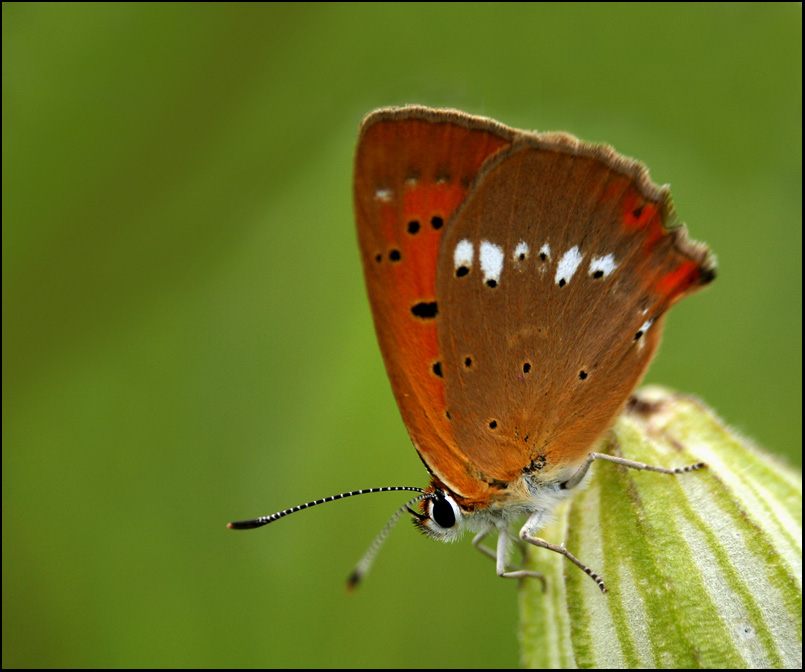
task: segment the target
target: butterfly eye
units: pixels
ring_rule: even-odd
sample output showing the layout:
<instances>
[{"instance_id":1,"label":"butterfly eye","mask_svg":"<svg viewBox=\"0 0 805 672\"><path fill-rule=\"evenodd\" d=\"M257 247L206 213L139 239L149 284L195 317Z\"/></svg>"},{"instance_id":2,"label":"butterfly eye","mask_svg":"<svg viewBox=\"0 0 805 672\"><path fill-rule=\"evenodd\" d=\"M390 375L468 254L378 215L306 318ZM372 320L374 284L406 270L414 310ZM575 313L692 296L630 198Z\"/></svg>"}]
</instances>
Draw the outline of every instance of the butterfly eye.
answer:
<instances>
[{"instance_id":1,"label":"butterfly eye","mask_svg":"<svg viewBox=\"0 0 805 672\"><path fill-rule=\"evenodd\" d=\"M445 496L439 495L431 501L430 516L433 522L444 529L449 529L455 526L456 522L456 513L454 509L454 504L448 500Z\"/></svg>"}]
</instances>

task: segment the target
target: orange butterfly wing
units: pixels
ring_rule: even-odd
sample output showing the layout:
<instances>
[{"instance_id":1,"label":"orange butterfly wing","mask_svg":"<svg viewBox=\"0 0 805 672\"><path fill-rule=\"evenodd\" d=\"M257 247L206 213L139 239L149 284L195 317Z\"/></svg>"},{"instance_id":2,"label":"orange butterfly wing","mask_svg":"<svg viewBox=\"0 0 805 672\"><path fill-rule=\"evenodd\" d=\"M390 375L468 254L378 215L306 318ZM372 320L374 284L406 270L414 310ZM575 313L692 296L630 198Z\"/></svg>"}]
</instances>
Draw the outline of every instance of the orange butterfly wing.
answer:
<instances>
[{"instance_id":1,"label":"orange butterfly wing","mask_svg":"<svg viewBox=\"0 0 805 672\"><path fill-rule=\"evenodd\" d=\"M644 373L659 342L660 328L668 307L714 278L714 264L707 248L687 241L682 230L670 230L674 215L666 188L655 187L641 164L620 156L609 147L588 145L564 134L534 134L510 129L490 120L454 111L411 107L375 111L363 121L356 156L354 194L358 233L366 281L380 347L401 413L418 453L432 474L465 502L483 505L528 469L554 481L590 450L597 437L609 426ZM483 269L497 256L503 274L488 286ZM563 265L575 269L560 283ZM530 244L530 261L518 250ZM460 258L472 248L464 268Z\"/></svg>"},{"instance_id":2,"label":"orange butterfly wing","mask_svg":"<svg viewBox=\"0 0 805 672\"><path fill-rule=\"evenodd\" d=\"M491 482L498 481L505 490L526 471L547 483L566 480L612 423L645 373L660 341L661 327L669 307L714 278L714 263L707 247L688 240L684 228L676 227L667 189L655 187L641 163L622 157L609 147L586 144L568 135L522 133L511 147L488 159L443 238L437 278L437 299L441 308L439 339L453 438L468 460Z\"/></svg>"},{"instance_id":3,"label":"orange butterfly wing","mask_svg":"<svg viewBox=\"0 0 805 672\"><path fill-rule=\"evenodd\" d=\"M368 293L379 343L391 384L404 421L416 449L429 471L458 495L471 499L482 498L486 487L482 475L455 443L447 413L437 337L436 270L441 239L450 218L465 197L483 162L512 141L515 132L492 121L450 111L409 107L378 110L369 115L362 124L355 160L354 197L358 236Z\"/></svg>"}]
</instances>

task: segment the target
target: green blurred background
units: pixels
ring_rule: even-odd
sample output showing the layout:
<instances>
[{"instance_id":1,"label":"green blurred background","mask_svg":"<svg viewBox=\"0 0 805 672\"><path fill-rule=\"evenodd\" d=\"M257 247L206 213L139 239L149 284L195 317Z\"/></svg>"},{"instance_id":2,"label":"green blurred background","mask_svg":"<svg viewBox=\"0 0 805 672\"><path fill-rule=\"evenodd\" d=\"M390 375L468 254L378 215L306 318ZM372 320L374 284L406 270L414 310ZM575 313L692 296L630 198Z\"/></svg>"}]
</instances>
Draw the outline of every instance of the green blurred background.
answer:
<instances>
[{"instance_id":1,"label":"green blurred background","mask_svg":"<svg viewBox=\"0 0 805 672\"><path fill-rule=\"evenodd\" d=\"M331 504L255 532L233 533L224 524L350 489L384 485L424 485L427 479L398 415L375 340L362 279L351 211L351 160L361 115L378 106L413 102L483 113L515 127L565 130L646 161L656 182L671 182L678 212L696 238L709 242L721 261L717 283L672 311L663 348L646 379L701 396L734 426L798 465L801 459L801 16L800 5L246 5L62 4L3 4L3 666L223 666L470 667L516 665L516 583L501 581L469 542L448 546L425 540L403 523L391 538L362 589L349 597L342 588L348 572L403 497L383 495Z\"/></svg>"}]
</instances>

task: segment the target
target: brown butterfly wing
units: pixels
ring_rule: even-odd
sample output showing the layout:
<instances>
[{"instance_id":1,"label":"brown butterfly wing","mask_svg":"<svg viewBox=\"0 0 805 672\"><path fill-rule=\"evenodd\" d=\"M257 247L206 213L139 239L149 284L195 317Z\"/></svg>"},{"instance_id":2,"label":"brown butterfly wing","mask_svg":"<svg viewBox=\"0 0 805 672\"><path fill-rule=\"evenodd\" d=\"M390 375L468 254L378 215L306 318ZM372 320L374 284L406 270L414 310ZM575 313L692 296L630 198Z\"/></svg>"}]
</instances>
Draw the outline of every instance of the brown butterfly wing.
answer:
<instances>
[{"instance_id":1,"label":"brown butterfly wing","mask_svg":"<svg viewBox=\"0 0 805 672\"><path fill-rule=\"evenodd\" d=\"M440 309L439 340L451 434L460 450L487 480L513 481L526 469L539 472L545 480L563 478L573 463L583 458L612 422L645 372L658 345L663 318L670 305L714 278L714 265L707 248L687 241L683 229L668 230L673 214L667 190L655 187L642 165L620 156L608 147L592 147L564 134L522 134L514 145L494 157L485 166L441 241L436 297Z\"/></svg>"},{"instance_id":2,"label":"brown butterfly wing","mask_svg":"<svg viewBox=\"0 0 805 672\"><path fill-rule=\"evenodd\" d=\"M453 111L408 107L379 110L369 115L362 124L355 160L354 200L359 241L367 288L380 347L398 405L412 440L428 469L457 493L476 498L484 487L477 470L456 445L446 413L445 390L436 328L442 317L436 298L436 273L441 239L454 212L461 203L485 159L511 143L514 132L494 122Z\"/></svg>"}]
</instances>

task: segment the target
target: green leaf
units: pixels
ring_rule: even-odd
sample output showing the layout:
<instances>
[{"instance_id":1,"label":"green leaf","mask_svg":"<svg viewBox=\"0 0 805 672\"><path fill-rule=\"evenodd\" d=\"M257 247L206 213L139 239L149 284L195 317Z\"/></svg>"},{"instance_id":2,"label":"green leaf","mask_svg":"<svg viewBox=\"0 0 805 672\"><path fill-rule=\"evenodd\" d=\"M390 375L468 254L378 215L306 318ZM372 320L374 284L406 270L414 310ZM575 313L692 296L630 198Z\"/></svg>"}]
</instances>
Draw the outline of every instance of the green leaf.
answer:
<instances>
[{"instance_id":1,"label":"green leaf","mask_svg":"<svg viewBox=\"0 0 805 672\"><path fill-rule=\"evenodd\" d=\"M520 595L522 664L527 667L732 668L801 667L802 631L801 546L802 507L801 476L730 429L699 400L654 387L640 391L618 421L602 447L603 452L658 466L679 467L702 461L708 468L674 476L630 469L606 462L595 462L587 483L558 513L554 522L539 533L550 542L561 542L606 581L609 592L603 595L591 579L557 554L533 547L527 549L526 567L546 574L548 589L543 593L540 581L523 581Z\"/></svg>"}]
</instances>

